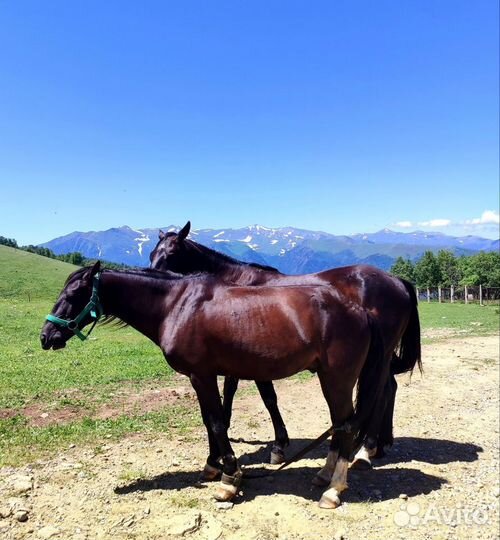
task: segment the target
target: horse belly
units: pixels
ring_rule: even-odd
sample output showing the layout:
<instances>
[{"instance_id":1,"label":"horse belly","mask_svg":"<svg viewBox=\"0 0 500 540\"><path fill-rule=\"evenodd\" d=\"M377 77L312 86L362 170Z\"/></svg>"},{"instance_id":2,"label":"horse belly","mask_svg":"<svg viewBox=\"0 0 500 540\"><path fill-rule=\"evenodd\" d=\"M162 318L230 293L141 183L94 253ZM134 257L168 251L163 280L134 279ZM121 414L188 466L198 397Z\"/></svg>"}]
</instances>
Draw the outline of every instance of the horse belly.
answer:
<instances>
[{"instance_id":1,"label":"horse belly","mask_svg":"<svg viewBox=\"0 0 500 540\"><path fill-rule=\"evenodd\" d=\"M312 348L309 350L301 350L297 352L292 352L282 356L276 355L258 355L253 352L239 349L232 351L232 354L217 354L217 374L222 375L230 375L241 379L263 381L273 380L285 378L307 369L313 368L318 357L318 353Z\"/></svg>"},{"instance_id":2,"label":"horse belly","mask_svg":"<svg viewBox=\"0 0 500 540\"><path fill-rule=\"evenodd\" d=\"M212 341L210 352L216 358L218 372L222 375L231 375L242 379L257 380L271 380L284 378L306 369L312 365L318 357L320 352L317 345L318 341L311 336L300 336L296 328L285 325L280 328L272 325L250 328L238 325Z\"/></svg>"}]
</instances>

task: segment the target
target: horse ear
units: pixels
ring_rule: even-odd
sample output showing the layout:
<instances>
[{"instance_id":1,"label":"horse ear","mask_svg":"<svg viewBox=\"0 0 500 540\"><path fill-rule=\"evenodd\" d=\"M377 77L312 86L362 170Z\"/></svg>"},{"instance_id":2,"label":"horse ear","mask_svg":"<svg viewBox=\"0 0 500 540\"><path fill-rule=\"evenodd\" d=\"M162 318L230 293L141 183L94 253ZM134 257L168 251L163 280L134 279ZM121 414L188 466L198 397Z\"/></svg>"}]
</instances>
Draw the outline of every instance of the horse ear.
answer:
<instances>
[{"instance_id":1,"label":"horse ear","mask_svg":"<svg viewBox=\"0 0 500 540\"><path fill-rule=\"evenodd\" d=\"M159 239L162 240L164 239L166 233L164 233L160 228L158 235Z\"/></svg>"},{"instance_id":2,"label":"horse ear","mask_svg":"<svg viewBox=\"0 0 500 540\"><path fill-rule=\"evenodd\" d=\"M178 240L183 241L188 235L190 231L190 227L191 227L190 221L188 221L184 227L179 231L178 236Z\"/></svg>"},{"instance_id":3,"label":"horse ear","mask_svg":"<svg viewBox=\"0 0 500 540\"><path fill-rule=\"evenodd\" d=\"M97 260L94 264L92 268L90 273L90 277L92 277L96 275L100 270L101 269L100 264L100 260Z\"/></svg>"}]
</instances>

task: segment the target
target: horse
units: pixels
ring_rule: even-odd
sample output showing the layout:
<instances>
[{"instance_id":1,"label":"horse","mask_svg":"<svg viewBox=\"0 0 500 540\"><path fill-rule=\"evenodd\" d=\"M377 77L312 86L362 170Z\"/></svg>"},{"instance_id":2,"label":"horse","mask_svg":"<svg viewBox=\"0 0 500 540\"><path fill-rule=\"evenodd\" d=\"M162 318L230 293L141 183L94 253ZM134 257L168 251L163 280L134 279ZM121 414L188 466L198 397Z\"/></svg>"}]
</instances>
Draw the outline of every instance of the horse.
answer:
<instances>
[{"instance_id":1,"label":"horse","mask_svg":"<svg viewBox=\"0 0 500 540\"><path fill-rule=\"evenodd\" d=\"M383 406L385 412L378 425L374 423L369 430L366 440L355 456L352 467L360 469L371 468L371 457L384 456L384 447L393 445L393 419L397 382L394 375L412 371L417 364L422 372L419 316L415 289L411 283L368 265L356 265L332 269L314 274L288 276L271 267L253 263L242 262L188 239L191 225L189 221L178 233L159 231L159 241L150 254L150 267L159 270L168 270L186 275L203 272L219 276L227 283L248 286L287 284L307 284L316 283L331 286L352 302L368 310L378 322L385 346L385 355L391 359L391 374L387 385ZM277 405L277 396L271 381L258 381L257 386L271 417L275 433L275 439L271 452L271 463L278 463L284 460L284 449L289 441L287 431ZM233 398L239 382L235 377L225 377L223 405L228 426L230 422ZM321 472L316 481L326 483L332 468Z\"/></svg>"},{"instance_id":2,"label":"horse","mask_svg":"<svg viewBox=\"0 0 500 540\"><path fill-rule=\"evenodd\" d=\"M197 395L209 442L209 465L217 470L222 459L222 477L214 497L225 502L235 497L243 474L229 440L216 376L231 376L241 379L268 381L287 377L306 369L317 371L336 435L332 437L329 458L333 472L328 488L322 495L318 505L323 508L336 508L340 503L340 494L347 486L347 469L353 445L364 437L371 422L375 421L390 369L385 357L377 322L370 313L345 298L337 291L324 285L230 286L217 276L205 274L189 276L151 270L101 270L99 261L92 267L79 269L70 275L42 328L40 336L42 349L62 349L74 334L84 340L83 328L97 321L102 313L105 319L114 318L133 327L160 347L169 365L176 371L188 377ZM358 388L355 406L351 398L356 381Z\"/></svg>"}]
</instances>

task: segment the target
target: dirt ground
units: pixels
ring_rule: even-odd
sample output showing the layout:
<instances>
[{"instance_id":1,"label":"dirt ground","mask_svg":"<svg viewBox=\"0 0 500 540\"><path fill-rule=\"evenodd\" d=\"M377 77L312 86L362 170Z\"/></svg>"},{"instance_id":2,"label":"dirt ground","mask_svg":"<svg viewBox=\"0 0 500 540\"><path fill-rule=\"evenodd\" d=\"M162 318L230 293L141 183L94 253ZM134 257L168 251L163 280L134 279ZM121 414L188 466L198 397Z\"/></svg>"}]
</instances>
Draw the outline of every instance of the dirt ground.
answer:
<instances>
[{"instance_id":1,"label":"dirt ground","mask_svg":"<svg viewBox=\"0 0 500 540\"><path fill-rule=\"evenodd\" d=\"M459 538L498 539L499 531L499 337L459 337L424 346L424 378L416 372L410 382L408 375L400 376L395 421L396 442L385 458L376 461L373 471L350 471L342 506L335 510L321 510L317 505L322 489L311 487L311 480L325 460L327 444L273 477L245 481L234 505L221 509L212 498L216 484L195 485L205 460L207 447L204 429L171 440L165 435L137 435L96 449L75 447L64 450L54 459L18 469L5 468L0 471L0 537L7 539L49 538L66 539L144 539L231 540L314 539ZM289 455L319 435L329 424L327 409L315 377L307 381L281 381L277 384L280 406L292 440ZM247 440L233 444L246 468L261 472L268 457L272 426L258 395L247 392L236 396L231 436ZM180 389L178 397L198 406L189 393Z\"/></svg>"}]
</instances>

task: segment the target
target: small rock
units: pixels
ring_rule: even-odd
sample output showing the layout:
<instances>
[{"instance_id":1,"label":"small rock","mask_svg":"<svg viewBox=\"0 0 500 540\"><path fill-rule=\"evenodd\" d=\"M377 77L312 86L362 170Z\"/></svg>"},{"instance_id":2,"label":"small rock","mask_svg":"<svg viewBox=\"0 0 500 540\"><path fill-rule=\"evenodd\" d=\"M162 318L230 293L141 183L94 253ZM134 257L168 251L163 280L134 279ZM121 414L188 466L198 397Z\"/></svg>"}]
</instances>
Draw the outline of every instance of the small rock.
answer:
<instances>
[{"instance_id":1,"label":"small rock","mask_svg":"<svg viewBox=\"0 0 500 540\"><path fill-rule=\"evenodd\" d=\"M38 537L44 540L46 540L54 537L60 534L60 530L53 526L49 525L48 526L42 527L38 532Z\"/></svg>"},{"instance_id":2,"label":"small rock","mask_svg":"<svg viewBox=\"0 0 500 540\"><path fill-rule=\"evenodd\" d=\"M19 522L26 522L28 519L28 512L25 510L17 510L14 514L14 519L15 519Z\"/></svg>"},{"instance_id":3,"label":"small rock","mask_svg":"<svg viewBox=\"0 0 500 540\"><path fill-rule=\"evenodd\" d=\"M400 494L399 497L401 499L406 500L408 499L408 495L404 493Z\"/></svg>"},{"instance_id":4,"label":"small rock","mask_svg":"<svg viewBox=\"0 0 500 540\"><path fill-rule=\"evenodd\" d=\"M8 518L11 515L12 511L10 507L0 507L0 519Z\"/></svg>"},{"instance_id":5,"label":"small rock","mask_svg":"<svg viewBox=\"0 0 500 540\"><path fill-rule=\"evenodd\" d=\"M143 511L143 512L145 515L149 515L151 511L150 508L151 507L146 507Z\"/></svg>"},{"instance_id":6,"label":"small rock","mask_svg":"<svg viewBox=\"0 0 500 540\"><path fill-rule=\"evenodd\" d=\"M72 443L73 444L70 444L68 448L71 449L72 449L76 448L76 444Z\"/></svg>"},{"instance_id":7,"label":"small rock","mask_svg":"<svg viewBox=\"0 0 500 540\"><path fill-rule=\"evenodd\" d=\"M217 509L220 510L228 510L233 508L234 504L233 502L227 501L225 502L216 502L215 504Z\"/></svg>"},{"instance_id":8,"label":"small rock","mask_svg":"<svg viewBox=\"0 0 500 540\"><path fill-rule=\"evenodd\" d=\"M164 528L168 535L181 537L199 530L202 524L202 519L201 512L188 512L183 515L178 515L166 517L160 521L163 529Z\"/></svg>"},{"instance_id":9,"label":"small rock","mask_svg":"<svg viewBox=\"0 0 500 540\"><path fill-rule=\"evenodd\" d=\"M16 494L20 494L25 493L31 490L33 486L32 478L28 476L20 476L15 478L12 485L12 489Z\"/></svg>"},{"instance_id":10,"label":"small rock","mask_svg":"<svg viewBox=\"0 0 500 540\"><path fill-rule=\"evenodd\" d=\"M163 451L163 449L161 448L157 448L156 451L156 453L162 453Z\"/></svg>"}]
</instances>

